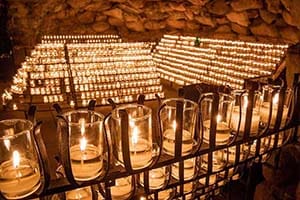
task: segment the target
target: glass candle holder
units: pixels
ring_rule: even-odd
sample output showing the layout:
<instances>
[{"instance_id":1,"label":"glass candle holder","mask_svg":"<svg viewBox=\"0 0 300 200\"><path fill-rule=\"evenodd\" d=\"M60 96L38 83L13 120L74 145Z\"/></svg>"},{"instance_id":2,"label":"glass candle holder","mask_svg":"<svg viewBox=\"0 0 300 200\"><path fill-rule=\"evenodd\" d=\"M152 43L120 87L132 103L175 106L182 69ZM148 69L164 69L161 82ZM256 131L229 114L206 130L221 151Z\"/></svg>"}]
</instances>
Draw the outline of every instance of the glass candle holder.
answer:
<instances>
[{"instance_id":1,"label":"glass candle holder","mask_svg":"<svg viewBox=\"0 0 300 200\"><path fill-rule=\"evenodd\" d=\"M156 168L148 171L148 179L149 189L153 190L163 188L167 183L169 179L169 167L163 167L159 168ZM144 173L141 173L139 176L139 182L144 188ZM146 177L147 179L147 176Z\"/></svg>"},{"instance_id":2,"label":"glass candle holder","mask_svg":"<svg viewBox=\"0 0 300 200\"><path fill-rule=\"evenodd\" d=\"M82 187L84 188L79 188L74 190L68 191L64 194L66 194L66 200L91 200L93 199L92 190L91 192L91 187Z\"/></svg>"},{"instance_id":3,"label":"glass candle holder","mask_svg":"<svg viewBox=\"0 0 300 200\"><path fill-rule=\"evenodd\" d=\"M68 170L72 170L72 175L76 181L86 181L98 178L105 173L104 166L105 155L107 147L105 147L106 143L103 128L103 124L104 116L101 114L93 111L85 110L75 110L63 114L62 116L65 120L63 121L59 120L58 124L61 130L61 134L68 134L68 150L69 154L67 156L65 152L61 152L61 156L63 160L68 160L62 163L70 163L70 165L64 166L68 178ZM63 122L67 123L68 130L67 128L68 133L65 133L63 127L64 126ZM63 145L65 145L66 141L61 141L61 151L63 151Z\"/></svg>"},{"instance_id":4,"label":"glass candle holder","mask_svg":"<svg viewBox=\"0 0 300 200\"><path fill-rule=\"evenodd\" d=\"M232 108L231 116L230 121L230 126L232 130L232 131L241 133L240 136L243 136L244 130L245 132L246 117L246 113L248 105L248 96L249 92L246 90L236 90L233 92L234 100L234 104ZM261 93L257 90L254 95L253 103L253 107L251 119L250 132L249 136L254 136L258 134L259 130L260 117Z\"/></svg>"},{"instance_id":5,"label":"glass candle holder","mask_svg":"<svg viewBox=\"0 0 300 200\"><path fill-rule=\"evenodd\" d=\"M33 125L30 121L18 119L13 119L7 120L0 121L0 150L1 154L0 159L0 190L4 197L11 199L19 199L24 198L30 195L35 192L40 188L41 184L41 175L38 157L38 153L34 142L31 134L33 130Z\"/></svg>"},{"instance_id":6,"label":"glass candle holder","mask_svg":"<svg viewBox=\"0 0 300 200\"><path fill-rule=\"evenodd\" d=\"M171 98L173 99L168 99L162 102L163 107L160 111L160 121L161 129L163 137L163 152L169 155L174 156L175 154L176 134L175 134L179 126L176 121L176 107L180 102L183 106L182 117L182 138L181 155L185 155L189 154L193 151L193 147L198 144L197 143L194 138L195 134L195 129L198 110L198 105L192 101L186 99L178 98Z\"/></svg>"},{"instance_id":7,"label":"glass candle holder","mask_svg":"<svg viewBox=\"0 0 300 200\"><path fill-rule=\"evenodd\" d=\"M112 111L112 122L111 131L113 136L114 154L116 158L119 163L127 168L131 169L136 170L144 168L148 166L152 163L153 159L152 125L152 113L151 109L143 105L135 104L129 104L118 107Z\"/></svg>"},{"instance_id":8,"label":"glass candle holder","mask_svg":"<svg viewBox=\"0 0 300 200\"><path fill-rule=\"evenodd\" d=\"M129 199L132 194L133 190L134 192L133 177L129 176L128 177L120 178L115 180L115 186L113 186L110 188L111 192L111 196L112 200L124 200Z\"/></svg>"},{"instance_id":9,"label":"glass candle holder","mask_svg":"<svg viewBox=\"0 0 300 200\"><path fill-rule=\"evenodd\" d=\"M216 94L211 93L208 93L204 94L202 99L200 103L201 105L202 118L203 134L203 140L204 142L209 144L210 140L210 131L213 119L216 123L215 142L216 145L222 145L226 144L230 141L231 135L231 130L229 122L230 122L230 118L233 102L233 98L231 95L220 93L218 94L219 98L218 105L218 111L216 115L214 117L212 111L216 100L215 95Z\"/></svg>"},{"instance_id":10,"label":"glass candle holder","mask_svg":"<svg viewBox=\"0 0 300 200\"><path fill-rule=\"evenodd\" d=\"M185 180L189 180L196 176L198 170L196 166L196 158L192 158L183 161L183 179ZM174 163L173 165L172 163L171 173L173 178L180 180L180 163Z\"/></svg>"},{"instance_id":11,"label":"glass candle holder","mask_svg":"<svg viewBox=\"0 0 300 200\"><path fill-rule=\"evenodd\" d=\"M221 150L216 150L218 151L214 151L212 155L212 163L209 163L208 160L208 154L204 154L204 155L200 157L202 157L201 161L201 167L204 171L208 171L208 166L211 165L212 165L212 172L217 172L221 170L226 166L227 162L227 157L225 157L224 152Z\"/></svg>"},{"instance_id":12,"label":"glass candle holder","mask_svg":"<svg viewBox=\"0 0 300 200\"><path fill-rule=\"evenodd\" d=\"M287 120L288 110L290 105L292 93L290 89L286 89L284 92L284 97L280 95L280 91L284 89L279 86L269 85L265 85L264 87L263 85L262 95L262 99L261 110L260 115L261 113L261 120L262 124L265 128L269 123L269 128L274 128L275 126L278 111L279 103L279 98L284 98L283 100L283 110L280 124L279 128L281 128L285 126Z\"/></svg>"},{"instance_id":13,"label":"glass candle holder","mask_svg":"<svg viewBox=\"0 0 300 200\"><path fill-rule=\"evenodd\" d=\"M157 197L156 199L154 194L150 195L151 199L165 200L169 200L173 199L174 193L175 195L175 190L172 188L168 188L170 189L163 190L158 192Z\"/></svg>"}]
</instances>

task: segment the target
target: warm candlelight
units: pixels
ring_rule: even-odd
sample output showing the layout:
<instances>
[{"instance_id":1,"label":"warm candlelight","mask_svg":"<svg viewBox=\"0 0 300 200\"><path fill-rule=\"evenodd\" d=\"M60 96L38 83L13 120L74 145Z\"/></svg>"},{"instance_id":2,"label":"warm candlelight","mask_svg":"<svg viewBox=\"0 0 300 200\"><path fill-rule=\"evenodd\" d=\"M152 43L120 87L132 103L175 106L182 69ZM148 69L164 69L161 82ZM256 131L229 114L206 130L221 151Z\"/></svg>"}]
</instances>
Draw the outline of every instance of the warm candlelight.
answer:
<instances>
[{"instance_id":1,"label":"warm candlelight","mask_svg":"<svg viewBox=\"0 0 300 200\"><path fill-rule=\"evenodd\" d=\"M227 122L221 121L221 117L219 114L217 117L217 121L216 134L216 144L225 144L229 141L230 137L230 130L229 125ZM204 142L209 143L210 133L210 125L211 121L209 120L205 120L203 123L204 128L204 132L203 139L204 137Z\"/></svg>"},{"instance_id":2,"label":"warm candlelight","mask_svg":"<svg viewBox=\"0 0 300 200\"><path fill-rule=\"evenodd\" d=\"M74 190L68 191L66 193L66 200L90 200L94 199L92 197L92 192L90 187L82 187L84 188L79 188Z\"/></svg>"},{"instance_id":3,"label":"warm candlelight","mask_svg":"<svg viewBox=\"0 0 300 200\"><path fill-rule=\"evenodd\" d=\"M165 183L167 176L166 172L166 168L164 167L160 168L158 168L150 170L149 171L149 188L152 189L158 189L163 187ZM140 182L144 187L144 175L142 174L140 174Z\"/></svg>"},{"instance_id":4,"label":"warm candlelight","mask_svg":"<svg viewBox=\"0 0 300 200\"><path fill-rule=\"evenodd\" d=\"M17 150L13 151L12 160L4 161L0 166L0 190L3 194L5 196L9 198L22 198L31 194L35 192L39 188L40 184L40 172L38 168L38 164L31 160L21 157L20 153Z\"/></svg>"},{"instance_id":5,"label":"warm candlelight","mask_svg":"<svg viewBox=\"0 0 300 200\"><path fill-rule=\"evenodd\" d=\"M273 98L272 101L272 113L270 122L269 126L270 128L274 128L276 120L278 109L279 93L276 93ZM261 113L260 111L261 117L261 121L266 125L268 122L269 117L270 113L270 103L268 102L263 102L261 108ZM288 111L288 107L285 105L284 104L283 110L281 122L280 127L283 127L285 124L287 117Z\"/></svg>"},{"instance_id":6,"label":"warm candlelight","mask_svg":"<svg viewBox=\"0 0 300 200\"><path fill-rule=\"evenodd\" d=\"M72 171L74 176L76 180L84 181L93 179L100 175L101 171L103 167L103 158L101 155L101 149L91 144L88 144L85 138L83 137L80 141L80 145L75 145L70 148L70 155Z\"/></svg>"},{"instance_id":7,"label":"warm candlelight","mask_svg":"<svg viewBox=\"0 0 300 200\"><path fill-rule=\"evenodd\" d=\"M240 133L243 133L245 129L246 117L246 112L248 105L248 98L249 97L245 96L244 97L243 105L241 107L241 117L240 114L240 106L233 106L231 115L230 126L231 127L233 131L237 132L238 128ZM250 135L252 136L257 134L259 129L259 125L260 117L258 109L256 109L254 108L252 112L251 126L250 131ZM239 124L239 119L240 121L240 127Z\"/></svg>"},{"instance_id":8,"label":"warm candlelight","mask_svg":"<svg viewBox=\"0 0 300 200\"><path fill-rule=\"evenodd\" d=\"M152 149L150 145L149 141L140 137L140 132L139 128L134 125L133 130L132 128L131 142L129 146L130 152L131 166L135 169L141 168L146 166L149 165L152 159Z\"/></svg>"},{"instance_id":9,"label":"warm candlelight","mask_svg":"<svg viewBox=\"0 0 300 200\"><path fill-rule=\"evenodd\" d=\"M120 178L115 180L115 186L113 186L109 189L111 189L111 196L113 200L123 200L128 199L131 194L132 190L131 177L127 177L123 178Z\"/></svg>"},{"instance_id":10,"label":"warm candlelight","mask_svg":"<svg viewBox=\"0 0 300 200\"><path fill-rule=\"evenodd\" d=\"M163 134L163 148L164 152L170 155L174 155L175 153L175 136L177 125L175 120L174 120L171 125L171 128L165 130ZM185 155L190 153L193 147L193 141L192 134L186 130L183 130L182 135L182 154Z\"/></svg>"},{"instance_id":11,"label":"warm candlelight","mask_svg":"<svg viewBox=\"0 0 300 200\"><path fill-rule=\"evenodd\" d=\"M184 175L184 180L189 180L193 178L196 174L196 159L194 158L190 158L192 159L185 160L184 163L184 169L183 167ZM172 177L173 177L178 180L179 180L179 163L174 163L176 164L172 164Z\"/></svg>"}]
</instances>

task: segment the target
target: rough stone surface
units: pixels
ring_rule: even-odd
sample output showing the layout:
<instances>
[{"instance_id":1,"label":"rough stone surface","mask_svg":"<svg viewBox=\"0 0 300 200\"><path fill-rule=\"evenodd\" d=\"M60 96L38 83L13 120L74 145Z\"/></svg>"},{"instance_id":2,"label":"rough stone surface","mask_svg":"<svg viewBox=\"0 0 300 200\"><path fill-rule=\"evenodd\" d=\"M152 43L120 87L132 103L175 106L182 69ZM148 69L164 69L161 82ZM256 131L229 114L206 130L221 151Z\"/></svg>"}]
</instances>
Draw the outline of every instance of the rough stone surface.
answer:
<instances>
[{"instance_id":1,"label":"rough stone surface","mask_svg":"<svg viewBox=\"0 0 300 200\"><path fill-rule=\"evenodd\" d=\"M209 2L206 6L209 12L216 15L224 15L230 11L230 7L226 1L224 0L216 0Z\"/></svg>"},{"instance_id":2,"label":"rough stone surface","mask_svg":"<svg viewBox=\"0 0 300 200\"><path fill-rule=\"evenodd\" d=\"M238 11L238 12L247 10L252 9L258 9L263 7L263 5L262 1L256 0L234 0L231 4L232 7L234 11Z\"/></svg>"},{"instance_id":3,"label":"rough stone surface","mask_svg":"<svg viewBox=\"0 0 300 200\"><path fill-rule=\"evenodd\" d=\"M276 18L276 15L266 10L261 9L259 10L260 16L265 22L269 24L273 23Z\"/></svg>"},{"instance_id":4,"label":"rough stone surface","mask_svg":"<svg viewBox=\"0 0 300 200\"><path fill-rule=\"evenodd\" d=\"M248 28L247 28L243 26L241 26L235 23L231 23L231 27L234 32L244 35L247 35L249 32Z\"/></svg>"},{"instance_id":5,"label":"rough stone surface","mask_svg":"<svg viewBox=\"0 0 300 200\"><path fill-rule=\"evenodd\" d=\"M263 36L274 37L278 37L279 35L277 29L273 26L269 25L265 23L261 23L261 24L253 26L250 27L251 32L255 35Z\"/></svg>"},{"instance_id":6,"label":"rough stone surface","mask_svg":"<svg viewBox=\"0 0 300 200\"><path fill-rule=\"evenodd\" d=\"M292 43L297 43L299 41L300 37L300 32L297 28L291 27L286 27L279 29L280 35L281 35L283 39Z\"/></svg>"},{"instance_id":7,"label":"rough stone surface","mask_svg":"<svg viewBox=\"0 0 300 200\"><path fill-rule=\"evenodd\" d=\"M201 24L206 25L211 27L215 27L216 24L215 23L213 19L211 18L213 17L207 16L197 16L196 15L195 20Z\"/></svg>"},{"instance_id":8,"label":"rough stone surface","mask_svg":"<svg viewBox=\"0 0 300 200\"><path fill-rule=\"evenodd\" d=\"M266 0L267 6L267 10L273 13L277 14L282 12L281 4L280 0Z\"/></svg>"},{"instance_id":9,"label":"rough stone surface","mask_svg":"<svg viewBox=\"0 0 300 200\"><path fill-rule=\"evenodd\" d=\"M298 0L167 0L83 0L9 0L8 17L8 30L14 40L14 44L19 48L31 46L35 45L41 35L48 34L95 34L112 33L121 35L124 41L143 40L155 40L160 38L163 34L168 33L207 36L220 38L237 39L243 39L249 41L255 40L276 42L276 40L295 43L300 41L300 4Z\"/></svg>"},{"instance_id":10,"label":"rough stone surface","mask_svg":"<svg viewBox=\"0 0 300 200\"><path fill-rule=\"evenodd\" d=\"M88 24L94 22L95 14L96 13L90 12L86 12L79 14L77 18L78 18L79 22L83 23L84 24Z\"/></svg>"},{"instance_id":11,"label":"rough stone surface","mask_svg":"<svg viewBox=\"0 0 300 200\"><path fill-rule=\"evenodd\" d=\"M247 27L250 23L248 16L246 12L231 12L226 15L226 16L229 20L229 21L239 24L239 25Z\"/></svg>"}]
</instances>

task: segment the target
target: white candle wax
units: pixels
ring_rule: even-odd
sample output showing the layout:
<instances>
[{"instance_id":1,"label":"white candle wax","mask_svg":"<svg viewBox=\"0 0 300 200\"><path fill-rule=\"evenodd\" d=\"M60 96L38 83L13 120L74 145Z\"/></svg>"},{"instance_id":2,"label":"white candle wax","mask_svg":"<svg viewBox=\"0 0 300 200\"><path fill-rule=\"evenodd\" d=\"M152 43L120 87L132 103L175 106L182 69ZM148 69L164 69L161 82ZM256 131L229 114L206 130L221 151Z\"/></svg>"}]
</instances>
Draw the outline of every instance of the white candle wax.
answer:
<instances>
[{"instance_id":1,"label":"white candle wax","mask_svg":"<svg viewBox=\"0 0 300 200\"><path fill-rule=\"evenodd\" d=\"M89 144L87 144L85 150L81 149L80 145L75 145L70 148L70 152L71 166L73 174L75 179L80 181L84 181L93 179L100 175L101 171L103 167L103 159L101 154L101 150L97 147L93 145Z\"/></svg>"},{"instance_id":2,"label":"white candle wax","mask_svg":"<svg viewBox=\"0 0 300 200\"><path fill-rule=\"evenodd\" d=\"M131 164L133 169L138 169L143 168L151 164L152 158L152 148L149 141L145 139L139 138L134 142L136 143L130 143L130 154ZM121 154L123 153L121 152L120 152Z\"/></svg>"},{"instance_id":3,"label":"white candle wax","mask_svg":"<svg viewBox=\"0 0 300 200\"><path fill-rule=\"evenodd\" d=\"M219 122L217 123L216 132L216 144L226 144L228 141L230 137L230 129L228 123L224 122ZM204 135L203 133L204 141L204 142L209 143L209 141L210 135L209 137L210 131L210 120L207 120L203 122L204 130Z\"/></svg>"},{"instance_id":4,"label":"white candle wax","mask_svg":"<svg viewBox=\"0 0 300 200\"><path fill-rule=\"evenodd\" d=\"M74 190L68 191L66 193L66 200L92 200L92 195L91 188L89 187L85 187L83 188L79 188Z\"/></svg>"},{"instance_id":5,"label":"white candle wax","mask_svg":"<svg viewBox=\"0 0 300 200\"><path fill-rule=\"evenodd\" d=\"M131 177L128 177L124 178L116 179L116 183L114 187L113 185L111 188L111 196L113 200L120 200L127 199L130 195L132 190L131 181Z\"/></svg>"},{"instance_id":6,"label":"white candle wax","mask_svg":"<svg viewBox=\"0 0 300 200\"><path fill-rule=\"evenodd\" d=\"M252 115L250 133L250 135L255 135L258 133L260 117L257 110L253 110ZM236 131L237 131L240 117L239 106L234 106L232 112L230 125L233 130ZM247 110L242 110L241 115L242 113L241 119L239 132L242 133L243 133L245 129L246 111Z\"/></svg>"},{"instance_id":7,"label":"white candle wax","mask_svg":"<svg viewBox=\"0 0 300 200\"><path fill-rule=\"evenodd\" d=\"M13 160L3 162L0 166L0 190L4 196L12 199L17 198L22 198L35 192L40 186L40 172L38 168L38 164L34 161L24 158L20 157L18 166L15 166Z\"/></svg>"},{"instance_id":8,"label":"white candle wax","mask_svg":"<svg viewBox=\"0 0 300 200\"><path fill-rule=\"evenodd\" d=\"M165 153L173 156L175 153L175 133L174 129L167 129L163 134L163 149ZM185 130L183 130L182 135L182 155L186 155L190 153L192 151L193 145L193 137L191 133Z\"/></svg>"},{"instance_id":9,"label":"white candle wax","mask_svg":"<svg viewBox=\"0 0 300 200\"><path fill-rule=\"evenodd\" d=\"M212 171L214 172L219 171L225 166L226 162L224 159L223 154L221 151L215 151L213 154L212 163L213 161L212 166ZM202 168L205 170L209 169L208 168L208 155L206 154L202 156Z\"/></svg>"},{"instance_id":10,"label":"white candle wax","mask_svg":"<svg viewBox=\"0 0 300 200\"><path fill-rule=\"evenodd\" d=\"M161 168L159 168L153 169L149 171L149 188L152 189L158 189L164 186L164 184L166 180L166 174L165 167ZM140 174L140 181L143 186L144 186L144 175L142 174Z\"/></svg>"},{"instance_id":11,"label":"white candle wax","mask_svg":"<svg viewBox=\"0 0 300 200\"><path fill-rule=\"evenodd\" d=\"M184 180L189 180L193 178L195 174L195 159L193 158L191 159L185 160L184 163ZM172 177L173 177L178 180L179 180L179 163L176 163L172 165Z\"/></svg>"},{"instance_id":12,"label":"white candle wax","mask_svg":"<svg viewBox=\"0 0 300 200\"><path fill-rule=\"evenodd\" d=\"M265 124L267 124L269 117L270 107L270 103L268 102L263 102L262 106L261 107L261 113L260 111L261 117L261 121ZM272 107L272 114L269 127L272 128L274 128L276 120L276 117L278 109L278 104L274 103L274 105ZM287 117L288 112L288 108L285 106L284 105L282 116L281 123L280 127L283 127L285 124Z\"/></svg>"}]
</instances>

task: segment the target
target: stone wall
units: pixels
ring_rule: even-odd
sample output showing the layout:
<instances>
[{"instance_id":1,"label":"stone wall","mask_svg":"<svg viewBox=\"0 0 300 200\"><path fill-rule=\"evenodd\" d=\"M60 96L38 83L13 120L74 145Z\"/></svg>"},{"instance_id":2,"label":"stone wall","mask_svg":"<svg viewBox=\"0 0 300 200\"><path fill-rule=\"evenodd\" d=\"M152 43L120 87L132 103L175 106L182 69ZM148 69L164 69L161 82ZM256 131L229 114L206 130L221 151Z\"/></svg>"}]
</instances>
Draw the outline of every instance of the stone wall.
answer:
<instances>
[{"instance_id":1,"label":"stone wall","mask_svg":"<svg viewBox=\"0 0 300 200\"><path fill-rule=\"evenodd\" d=\"M9 4L9 30L14 39L15 45L17 47L27 46L32 47L39 39L41 35L48 34L99 34L112 33L119 34L126 40L157 40L165 33L172 33L196 35L210 37L247 40L284 40L291 43L297 43L300 39L300 2L297 0L8 0Z\"/></svg>"}]
</instances>

